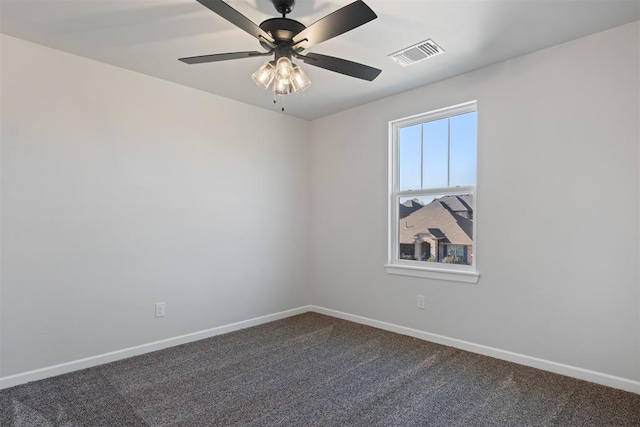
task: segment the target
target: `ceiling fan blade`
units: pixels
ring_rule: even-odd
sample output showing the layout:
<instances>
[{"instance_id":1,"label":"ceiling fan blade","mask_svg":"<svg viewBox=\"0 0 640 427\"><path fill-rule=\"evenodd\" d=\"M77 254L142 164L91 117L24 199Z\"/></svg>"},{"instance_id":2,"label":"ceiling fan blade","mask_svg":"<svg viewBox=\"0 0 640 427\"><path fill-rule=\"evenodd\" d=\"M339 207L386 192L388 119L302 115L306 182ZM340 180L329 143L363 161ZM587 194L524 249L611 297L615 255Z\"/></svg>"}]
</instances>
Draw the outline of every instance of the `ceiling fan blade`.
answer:
<instances>
[{"instance_id":1,"label":"ceiling fan blade","mask_svg":"<svg viewBox=\"0 0 640 427\"><path fill-rule=\"evenodd\" d=\"M246 52L236 52L217 54L206 55L182 58L179 58L179 60L185 63L190 64L196 64L212 62L216 62L237 59L261 56L271 55L272 52L244 51Z\"/></svg>"},{"instance_id":2,"label":"ceiling fan blade","mask_svg":"<svg viewBox=\"0 0 640 427\"><path fill-rule=\"evenodd\" d=\"M246 32L261 40L268 42L269 44L273 44L275 40L269 34L228 4L221 0L196 0L201 4Z\"/></svg>"},{"instance_id":3,"label":"ceiling fan blade","mask_svg":"<svg viewBox=\"0 0 640 427\"><path fill-rule=\"evenodd\" d=\"M305 63L349 76L369 81L373 81L381 72L381 70L362 64L339 58L313 53L309 53L305 55L296 54L295 57L302 59Z\"/></svg>"},{"instance_id":4,"label":"ceiling fan blade","mask_svg":"<svg viewBox=\"0 0 640 427\"><path fill-rule=\"evenodd\" d=\"M378 17L363 1L358 0L322 18L309 26L293 37L293 44L305 49L349 31L370 21Z\"/></svg>"}]
</instances>

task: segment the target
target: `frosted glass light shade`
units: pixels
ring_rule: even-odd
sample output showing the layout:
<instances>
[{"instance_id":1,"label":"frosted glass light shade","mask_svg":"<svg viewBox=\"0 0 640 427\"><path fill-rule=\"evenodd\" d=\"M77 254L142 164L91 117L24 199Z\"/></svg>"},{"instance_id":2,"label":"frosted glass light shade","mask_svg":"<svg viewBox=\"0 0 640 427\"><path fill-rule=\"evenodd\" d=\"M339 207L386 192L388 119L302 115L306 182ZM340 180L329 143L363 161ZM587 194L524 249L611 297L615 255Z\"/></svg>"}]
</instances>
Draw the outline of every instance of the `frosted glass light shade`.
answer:
<instances>
[{"instance_id":1,"label":"frosted glass light shade","mask_svg":"<svg viewBox=\"0 0 640 427\"><path fill-rule=\"evenodd\" d=\"M275 75L275 62L271 61L265 63L255 72L251 76L254 82L263 89L267 89L273 80Z\"/></svg>"},{"instance_id":2,"label":"frosted glass light shade","mask_svg":"<svg viewBox=\"0 0 640 427\"><path fill-rule=\"evenodd\" d=\"M304 71L301 68L294 64L293 67L293 74L291 78L291 83L294 92L301 92L305 90L310 86L311 82Z\"/></svg>"},{"instance_id":3,"label":"frosted glass light shade","mask_svg":"<svg viewBox=\"0 0 640 427\"><path fill-rule=\"evenodd\" d=\"M289 78L293 73L293 65L290 59L286 57L280 57L276 63L276 74L278 78Z\"/></svg>"},{"instance_id":4,"label":"frosted glass light shade","mask_svg":"<svg viewBox=\"0 0 640 427\"><path fill-rule=\"evenodd\" d=\"M278 96L286 95L291 93L292 87L289 77L276 76L274 84L274 91L275 95L280 95Z\"/></svg>"}]
</instances>

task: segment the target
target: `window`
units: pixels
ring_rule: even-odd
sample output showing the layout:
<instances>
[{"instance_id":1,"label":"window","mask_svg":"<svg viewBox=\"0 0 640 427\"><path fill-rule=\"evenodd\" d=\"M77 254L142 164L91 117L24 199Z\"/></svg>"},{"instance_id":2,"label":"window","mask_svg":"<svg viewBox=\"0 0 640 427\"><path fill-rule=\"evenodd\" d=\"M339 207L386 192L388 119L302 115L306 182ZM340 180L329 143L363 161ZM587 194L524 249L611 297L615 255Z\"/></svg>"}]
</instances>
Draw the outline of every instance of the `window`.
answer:
<instances>
[{"instance_id":1,"label":"window","mask_svg":"<svg viewBox=\"0 0 640 427\"><path fill-rule=\"evenodd\" d=\"M479 276L475 267L475 223L477 123L477 107L475 101L391 122L390 126L389 263L385 266L388 273L476 283Z\"/></svg>"}]
</instances>

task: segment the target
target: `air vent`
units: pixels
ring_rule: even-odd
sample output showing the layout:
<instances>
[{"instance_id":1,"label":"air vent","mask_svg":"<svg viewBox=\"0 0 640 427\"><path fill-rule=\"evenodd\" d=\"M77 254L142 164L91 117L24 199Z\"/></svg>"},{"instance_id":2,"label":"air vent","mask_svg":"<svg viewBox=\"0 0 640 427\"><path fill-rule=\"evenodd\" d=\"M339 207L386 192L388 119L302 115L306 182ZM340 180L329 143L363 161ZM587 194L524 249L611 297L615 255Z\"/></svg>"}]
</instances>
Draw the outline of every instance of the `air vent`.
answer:
<instances>
[{"instance_id":1,"label":"air vent","mask_svg":"<svg viewBox=\"0 0 640 427\"><path fill-rule=\"evenodd\" d=\"M443 49L430 39L424 41L389 55L390 58L402 66L407 66L442 53L445 51Z\"/></svg>"}]
</instances>

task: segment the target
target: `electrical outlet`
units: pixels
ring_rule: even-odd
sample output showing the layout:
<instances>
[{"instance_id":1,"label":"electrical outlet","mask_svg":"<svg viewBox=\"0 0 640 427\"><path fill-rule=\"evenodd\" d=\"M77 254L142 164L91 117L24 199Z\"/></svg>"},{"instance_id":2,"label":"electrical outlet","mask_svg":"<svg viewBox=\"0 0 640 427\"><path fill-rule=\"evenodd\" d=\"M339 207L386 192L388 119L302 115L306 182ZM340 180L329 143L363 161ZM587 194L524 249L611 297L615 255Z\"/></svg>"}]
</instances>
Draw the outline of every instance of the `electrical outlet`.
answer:
<instances>
[{"instance_id":1,"label":"electrical outlet","mask_svg":"<svg viewBox=\"0 0 640 427\"><path fill-rule=\"evenodd\" d=\"M426 307L425 300L425 296L423 295L417 295L417 307L420 309L425 309Z\"/></svg>"},{"instance_id":2,"label":"electrical outlet","mask_svg":"<svg viewBox=\"0 0 640 427\"><path fill-rule=\"evenodd\" d=\"M155 304L155 316L156 318L160 317L164 317L166 314L166 306L165 302L159 302Z\"/></svg>"}]
</instances>

